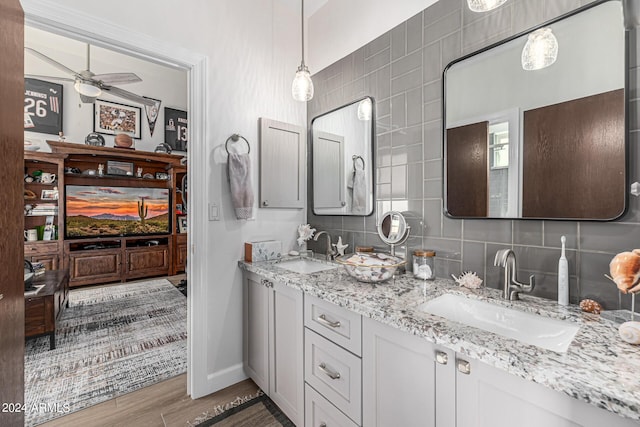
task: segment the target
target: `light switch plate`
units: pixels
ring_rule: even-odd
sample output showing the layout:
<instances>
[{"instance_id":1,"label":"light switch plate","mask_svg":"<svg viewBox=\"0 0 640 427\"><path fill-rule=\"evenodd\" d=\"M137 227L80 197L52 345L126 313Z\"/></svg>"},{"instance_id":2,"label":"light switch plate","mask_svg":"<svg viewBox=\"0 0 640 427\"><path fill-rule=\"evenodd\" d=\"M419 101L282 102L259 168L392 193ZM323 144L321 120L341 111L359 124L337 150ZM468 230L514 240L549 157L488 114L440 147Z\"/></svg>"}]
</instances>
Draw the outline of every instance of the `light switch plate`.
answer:
<instances>
[{"instance_id":1,"label":"light switch plate","mask_svg":"<svg viewBox=\"0 0 640 427\"><path fill-rule=\"evenodd\" d=\"M209 203L209 221L218 221L220 220L219 215L219 208L218 204L214 203Z\"/></svg>"}]
</instances>

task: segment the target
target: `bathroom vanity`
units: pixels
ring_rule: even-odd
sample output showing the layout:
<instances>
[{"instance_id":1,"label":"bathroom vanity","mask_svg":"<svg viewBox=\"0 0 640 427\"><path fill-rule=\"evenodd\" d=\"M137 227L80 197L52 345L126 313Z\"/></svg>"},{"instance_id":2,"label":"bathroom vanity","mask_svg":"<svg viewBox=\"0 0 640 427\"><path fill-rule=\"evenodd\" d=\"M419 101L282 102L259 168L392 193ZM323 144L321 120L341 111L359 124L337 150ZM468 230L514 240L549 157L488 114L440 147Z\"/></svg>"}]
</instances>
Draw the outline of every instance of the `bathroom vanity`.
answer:
<instances>
[{"instance_id":1,"label":"bathroom vanity","mask_svg":"<svg viewBox=\"0 0 640 427\"><path fill-rule=\"evenodd\" d=\"M339 266L313 260L329 269L307 274L289 271L285 262L238 263L244 274L244 370L298 426L493 426L632 426L640 422L640 380L636 374L640 368L637 348L618 339L616 324L595 315L583 313L576 306L562 307L551 301L523 295L521 301L504 301L496 289L468 290L445 278L426 283L404 275L378 285L356 282ZM425 311L425 304L444 294L491 303L498 308L560 321L579 329L564 352L551 350L449 320Z\"/></svg>"}]
</instances>

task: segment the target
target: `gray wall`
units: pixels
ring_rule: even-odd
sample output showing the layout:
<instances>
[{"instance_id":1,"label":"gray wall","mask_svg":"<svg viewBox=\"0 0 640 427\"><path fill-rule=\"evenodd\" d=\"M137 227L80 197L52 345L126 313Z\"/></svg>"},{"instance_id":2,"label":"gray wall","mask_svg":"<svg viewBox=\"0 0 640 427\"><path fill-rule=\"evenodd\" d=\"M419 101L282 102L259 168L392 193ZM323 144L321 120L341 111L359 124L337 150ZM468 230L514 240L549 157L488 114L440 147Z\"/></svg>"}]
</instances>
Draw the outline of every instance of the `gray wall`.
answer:
<instances>
[{"instance_id":1,"label":"gray wall","mask_svg":"<svg viewBox=\"0 0 640 427\"><path fill-rule=\"evenodd\" d=\"M412 227L409 248L434 248L437 252L436 275L443 277L469 270L478 272L488 286L499 287L500 270L493 266L493 258L498 248L511 247L518 256L518 278L525 282L529 274L536 274L537 286L534 294L556 299L557 265L561 235L567 235L571 301L575 302L586 297L598 299L609 309L630 307L630 296L620 297L615 285L602 276L609 271L608 263L616 253L640 247L640 204L638 198L631 196L628 213L620 220L608 223L552 221L494 220L456 220L443 216L442 187L442 96L441 81L443 68L453 60L588 3L584 0L512 0L494 11L482 14L473 13L466 7L466 0L441 0L370 43L314 75L315 95L308 105L308 122L314 117L365 95L375 97L377 112L376 177L376 212L370 217L315 216L309 208L308 220L316 229L329 231L335 241L340 234L351 250L357 245L383 246L375 231L377 215L391 209L404 211ZM638 29L630 33L630 109L630 177L632 182L640 179L638 154L640 141L638 110L640 74L638 55ZM311 241L308 246L323 253L324 248Z\"/></svg>"}]
</instances>

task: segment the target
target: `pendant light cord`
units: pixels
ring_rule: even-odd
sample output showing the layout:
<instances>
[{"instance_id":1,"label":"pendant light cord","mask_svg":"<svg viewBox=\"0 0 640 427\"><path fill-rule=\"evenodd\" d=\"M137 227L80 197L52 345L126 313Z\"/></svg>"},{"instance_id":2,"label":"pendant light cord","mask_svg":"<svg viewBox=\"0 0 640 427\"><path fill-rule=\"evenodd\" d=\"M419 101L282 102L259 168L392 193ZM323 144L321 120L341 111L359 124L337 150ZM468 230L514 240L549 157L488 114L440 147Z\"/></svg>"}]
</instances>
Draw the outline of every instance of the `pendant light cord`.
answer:
<instances>
[{"instance_id":1,"label":"pendant light cord","mask_svg":"<svg viewBox=\"0 0 640 427\"><path fill-rule=\"evenodd\" d=\"M302 59L301 61L303 69L304 67L304 18L304 0L301 0L301 18L302 38L301 36L302 44Z\"/></svg>"}]
</instances>

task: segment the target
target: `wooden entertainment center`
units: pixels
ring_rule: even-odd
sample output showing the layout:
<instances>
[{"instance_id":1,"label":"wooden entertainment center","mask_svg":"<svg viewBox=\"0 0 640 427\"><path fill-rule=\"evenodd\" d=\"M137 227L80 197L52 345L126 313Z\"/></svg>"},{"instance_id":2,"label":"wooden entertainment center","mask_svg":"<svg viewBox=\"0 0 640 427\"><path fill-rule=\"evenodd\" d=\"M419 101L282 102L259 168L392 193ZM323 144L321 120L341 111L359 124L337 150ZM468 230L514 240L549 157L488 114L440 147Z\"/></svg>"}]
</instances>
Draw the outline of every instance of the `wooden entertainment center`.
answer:
<instances>
[{"instance_id":1,"label":"wooden entertainment center","mask_svg":"<svg viewBox=\"0 0 640 427\"><path fill-rule=\"evenodd\" d=\"M53 235L51 240L25 241L25 259L42 262L47 270L68 269L70 287L176 274L185 270L187 254L187 233L178 233L176 205L183 203L179 185L186 172L186 167L180 163L183 156L161 153L144 152L127 149L89 146L82 144L48 141L52 153L25 152L25 177L36 171L57 175L52 183L25 182L25 231L45 224L46 215L36 212L39 204L54 209L57 204L57 212L54 216L54 224L57 228L57 239ZM65 238L65 185L90 186L118 186L125 187L166 188L171 195L169 210L170 232L161 234L125 236L108 236L81 238ZM98 175L98 165L106 165L109 160L133 164L133 175L108 175L106 167L102 175ZM41 199L42 190L52 190L55 186L58 191L58 200ZM135 176L139 167L144 174L150 174L145 178ZM166 174L166 179L159 177L157 173Z\"/></svg>"}]
</instances>

